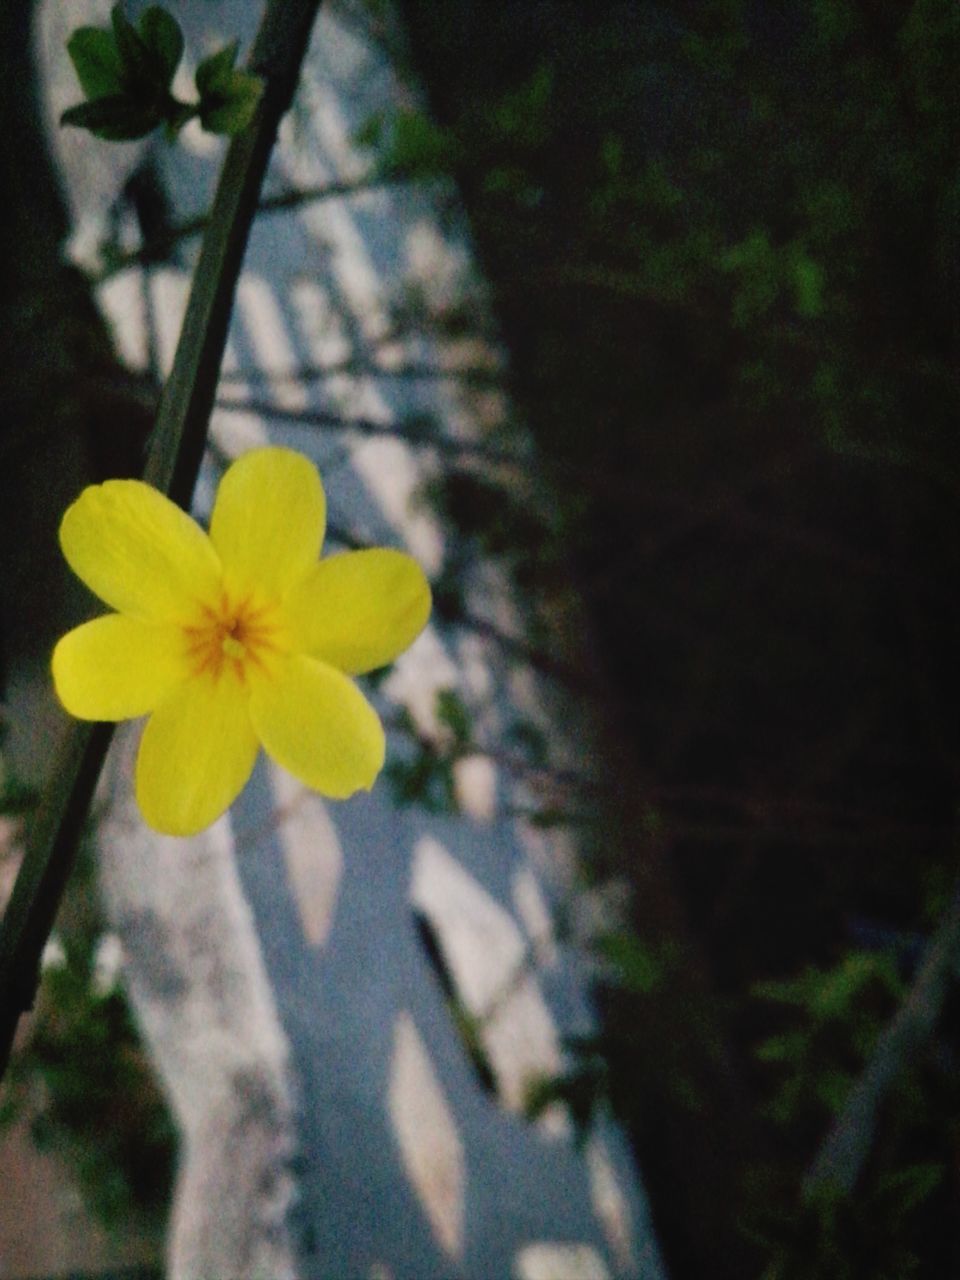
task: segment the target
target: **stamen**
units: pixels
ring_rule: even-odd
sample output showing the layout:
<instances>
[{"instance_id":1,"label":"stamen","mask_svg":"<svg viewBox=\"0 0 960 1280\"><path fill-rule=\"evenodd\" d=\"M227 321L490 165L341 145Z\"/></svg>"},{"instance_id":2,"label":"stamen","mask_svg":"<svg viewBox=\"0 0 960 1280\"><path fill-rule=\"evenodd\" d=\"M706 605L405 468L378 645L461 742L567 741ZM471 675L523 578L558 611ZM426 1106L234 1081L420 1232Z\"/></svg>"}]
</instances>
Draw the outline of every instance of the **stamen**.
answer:
<instances>
[{"instance_id":1,"label":"stamen","mask_svg":"<svg viewBox=\"0 0 960 1280\"><path fill-rule=\"evenodd\" d=\"M197 674L207 673L218 679L225 662L229 662L238 677L245 681L247 668L252 666L265 671L269 655L278 651L278 630L275 612L268 606L246 600L232 601L225 594L218 610L203 606L200 625L183 628L187 655Z\"/></svg>"}]
</instances>

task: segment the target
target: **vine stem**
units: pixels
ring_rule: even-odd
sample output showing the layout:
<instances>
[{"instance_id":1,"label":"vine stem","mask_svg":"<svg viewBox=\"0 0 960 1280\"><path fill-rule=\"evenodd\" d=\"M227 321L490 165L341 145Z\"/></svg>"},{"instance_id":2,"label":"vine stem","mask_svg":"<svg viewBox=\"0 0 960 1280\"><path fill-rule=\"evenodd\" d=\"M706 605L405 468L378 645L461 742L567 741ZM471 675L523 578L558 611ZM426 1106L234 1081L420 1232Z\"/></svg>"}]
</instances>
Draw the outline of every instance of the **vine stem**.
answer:
<instances>
[{"instance_id":1,"label":"vine stem","mask_svg":"<svg viewBox=\"0 0 960 1280\"><path fill-rule=\"evenodd\" d=\"M202 457L240 271L280 121L290 105L321 0L268 0L248 65L266 82L258 111L249 128L232 140L223 165L190 294L171 374L164 388L147 452L143 478L188 509ZM68 881L80 834L112 736L112 725L72 723L64 735L46 791L25 834L23 860L0 930L0 1079L6 1069L19 1017L32 1007L39 981L40 961Z\"/></svg>"}]
</instances>

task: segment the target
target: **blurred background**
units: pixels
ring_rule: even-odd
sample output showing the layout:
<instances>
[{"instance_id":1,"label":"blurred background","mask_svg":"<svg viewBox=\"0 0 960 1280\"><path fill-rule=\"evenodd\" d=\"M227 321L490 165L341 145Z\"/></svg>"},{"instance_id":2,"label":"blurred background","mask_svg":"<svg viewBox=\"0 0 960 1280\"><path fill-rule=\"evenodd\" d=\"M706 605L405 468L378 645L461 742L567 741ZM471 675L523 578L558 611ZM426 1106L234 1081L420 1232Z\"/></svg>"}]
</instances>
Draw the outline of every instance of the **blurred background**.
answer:
<instances>
[{"instance_id":1,"label":"blurred background","mask_svg":"<svg viewBox=\"0 0 960 1280\"><path fill-rule=\"evenodd\" d=\"M556 929L583 948L597 1021L564 1037L563 1066L527 1091L530 1115L561 1103L584 1134L597 1115L613 1116L638 1160L666 1273L675 1277L943 1279L960 1271L960 1124L956 798L958 763L960 291L960 12L952 1L754 3L488 3L352 0L334 10L394 71L402 91L352 123L351 143L381 184L429 190L438 221L462 227L473 269L468 283L437 298L416 279L392 294L388 327L407 365L439 351L497 352L453 369L492 449L528 448L523 475L451 449L422 478L416 500L444 530L445 550L433 573L438 622L458 626L473 608L463 585L478 564L507 584L523 622L506 647L557 694L553 722L524 721L485 748L532 785L525 816L537 830L576 841L576 901L602 905L588 938L555 902ZM101 429L118 377L95 377L39 415L37 390L111 364L111 343L92 304L92 278L55 256L67 230L43 147L26 34L8 10L0 20L3 177L0 478L3 661L8 673L30 663L62 621L37 583L60 508L35 494L70 478L136 469L137 432ZM122 1132L157 1149L129 1162L99 1148L64 1102L89 1114L80 1067L92 1021L67 990L49 992L46 1028L20 1066L22 1088L42 1077L49 1100L38 1128L84 1174L91 1211L125 1216L130 1202L162 1219L173 1156L168 1122L137 1075ZM392 784L399 804L456 813L455 754L414 732ZM144 179L130 182L143 241L164 243L163 201ZM441 429L422 405L394 418L400 438ZM32 797L7 763L7 833ZM141 375L129 373L124 410L149 422ZM460 702L442 710L455 744L473 738ZM126 1007L117 1004L115 1030L144 1074ZM128 246L100 244L101 274ZM558 765L553 736L580 740Z\"/></svg>"},{"instance_id":2,"label":"blurred background","mask_svg":"<svg viewBox=\"0 0 960 1280\"><path fill-rule=\"evenodd\" d=\"M439 130L424 130L458 175L511 359L514 397L540 448L540 465L557 495L561 539L587 607L608 709L624 748L605 783L620 823L614 841L606 818L596 859L617 856L632 887L633 936L623 976L606 994L607 1087L638 1141L668 1262L682 1275L949 1275L957 1270L956 991L918 993L936 1002L908 1061L877 1102L854 1194L818 1211L798 1211L798 1186L889 1022L916 992L924 948L954 903L956 873L958 392L958 12L952 4L504 4L434 6L413 1L403 8ZM550 581L552 544L517 523L498 533L526 581ZM509 520L496 496L465 487L448 492L451 516L489 539L491 518Z\"/></svg>"}]
</instances>

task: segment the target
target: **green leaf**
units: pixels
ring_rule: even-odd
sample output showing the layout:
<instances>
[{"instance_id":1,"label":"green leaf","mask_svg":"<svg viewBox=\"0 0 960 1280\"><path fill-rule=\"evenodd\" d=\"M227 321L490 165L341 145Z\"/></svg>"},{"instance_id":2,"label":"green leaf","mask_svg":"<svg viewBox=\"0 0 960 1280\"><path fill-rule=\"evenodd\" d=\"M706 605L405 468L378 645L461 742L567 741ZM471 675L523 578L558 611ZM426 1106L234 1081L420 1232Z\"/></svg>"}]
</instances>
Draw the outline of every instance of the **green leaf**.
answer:
<instances>
[{"instance_id":1,"label":"green leaf","mask_svg":"<svg viewBox=\"0 0 960 1280\"><path fill-rule=\"evenodd\" d=\"M222 93L218 92L210 98L203 96L200 106L200 117L203 128L212 133L232 135L239 133L251 123L260 101L264 86L260 76L239 70L230 72L229 82Z\"/></svg>"},{"instance_id":2,"label":"green leaf","mask_svg":"<svg viewBox=\"0 0 960 1280\"><path fill-rule=\"evenodd\" d=\"M450 730L457 745L464 746L469 742L471 731L470 715L460 696L454 690L447 689L436 692L436 714L439 721Z\"/></svg>"},{"instance_id":3,"label":"green leaf","mask_svg":"<svg viewBox=\"0 0 960 1280\"><path fill-rule=\"evenodd\" d=\"M159 6L152 6L143 13L139 21L139 32L144 44L154 58L157 65L161 70L164 86L169 88L182 58L184 47L184 38L180 26L168 12Z\"/></svg>"},{"instance_id":4,"label":"green leaf","mask_svg":"<svg viewBox=\"0 0 960 1280\"><path fill-rule=\"evenodd\" d=\"M123 65L114 38L109 31L92 27L83 27L74 31L67 43L67 49L82 89L91 100L121 93L122 87Z\"/></svg>"},{"instance_id":5,"label":"green leaf","mask_svg":"<svg viewBox=\"0 0 960 1280\"><path fill-rule=\"evenodd\" d=\"M139 98L150 97L159 90L166 91L167 85L163 77L163 68L155 53L149 49L141 36L125 16L121 4L116 4L111 13L114 38L123 66L125 84L130 95Z\"/></svg>"},{"instance_id":6,"label":"green leaf","mask_svg":"<svg viewBox=\"0 0 960 1280\"><path fill-rule=\"evenodd\" d=\"M810 1004L810 1012L818 1019L837 1019L845 1017L852 1003L864 988L877 974L878 964L875 956L868 952L853 951L848 953L834 970L827 973L819 990Z\"/></svg>"},{"instance_id":7,"label":"green leaf","mask_svg":"<svg viewBox=\"0 0 960 1280\"><path fill-rule=\"evenodd\" d=\"M439 759L428 751L421 751L411 761L395 760L388 763L384 770L384 777L391 787L395 803L399 805L420 804L427 812L453 814L457 812L456 794L450 763Z\"/></svg>"},{"instance_id":8,"label":"green leaf","mask_svg":"<svg viewBox=\"0 0 960 1280\"><path fill-rule=\"evenodd\" d=\"M235 41L202 61L197 68L195 79L197 91L202 98L221 95L234 68L240 42Z\"/></svg>"},{"instance_id":9,"label":"green leaf","mask_svg":"<svg viewBox=\"0 0 960 1280\"><path fill-rule=\"evenodd\" d=\"M663 967L650 948L642 943L635 935L625 932L613 932L600 936L596 941L596 948L600 954L616 971L616 984L621 988L641 994L648 994L661 984L663 977Z\"/></svg>"},{"instance_id":10,"label":"green leaf","mask_svg":"<svg viewBox=\"0 0 960 1280\"><path fill-rule=\"evenodd\" d=\"M122 94L116 94L80 104L65 111L60 118L60 125L71 125L87 129L96 136L109 141L124 141L133 140L146 136L163 120L157 108L139 103Z\"/></svg>"},{"instance_id":11,"label":"green leaf","mask_svg":"<svg viewBox=\"0 0 960 1280\"><path fill-rule=\"evenodd\" d=\"M910 1212L935 1192L944 1179L946 1171L942 1163L936 1162L926 1162L915 1164L881 1177L878 1183L880 1194L895 1201L901 1212L906 1213Z\"/></svg>"},{"instance_id":12,"label":"green leaf","mask_svg":"<svg viewBox=\"0 0 960 1280\"><path fill-rule=\"evenodd\" d=\"M391 122L392 132L386 155L381 158L381 165L387 170L393 170L413 175L428 177L450 172L455 166L460 156L459 144L451 132L435 123L427 114L416 110L405 109L398 112Z\"/></svg>"},{"instance_id":13,"label":"green leaf","mask_svg":"<svg viewBox=\"0 0 960 1280\"><path fill-rule=\"evenodd\" d=\"M804 318L815 318L823 311L824 272L819 264L804 254L799 254L793 264L793 283L795 299L795 307L799 315Z\"/></svg>"},{"instance_id":14,"label":"green leaf","mask_svg":"<svg viewBox=\"0 0 960 1280\"><path fill-rule=\"evenodd\" d=\"M810 1047L810 1037L805 1031L792 1031L768 1038L753 1051L758 1060L762 1062L793 1064L799 1062Z\"/></svg>"},{"instance_id":15,"label":"green leaf","mask_svg":"<svg viewBox=\"0 0 960 1280\"><path fill-rule=\"evenodd\" d=\"M848 1097L853 1084L853 1078L850 1073L838 1068L833 1068L822 1071L814 1082L814 1095L836 1115L840 1112Z\"/></svg>"}]
</instances>

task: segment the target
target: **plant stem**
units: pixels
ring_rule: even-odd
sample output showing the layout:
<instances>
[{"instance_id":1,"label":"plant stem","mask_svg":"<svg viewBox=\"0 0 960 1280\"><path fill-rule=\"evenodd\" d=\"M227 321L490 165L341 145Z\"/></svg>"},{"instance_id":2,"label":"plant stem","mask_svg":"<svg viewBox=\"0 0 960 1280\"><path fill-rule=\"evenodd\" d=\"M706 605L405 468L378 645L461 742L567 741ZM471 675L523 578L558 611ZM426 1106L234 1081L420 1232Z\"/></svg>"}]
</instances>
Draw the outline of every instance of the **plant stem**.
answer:
<instances>
[{"instance_id":1,"label":"plant stem","mask_svg":"<svg viewBox=\"0 0 960 1280\"><path fill-rule=\"evenodd\" d=\"M250 68L264 78L265 89L253 124L232 141L223 166L190 295L172 371L163 392L146 459L144 479L188 508L202 456L239 273L280 121L290 104L321 0L268 0L250 60ZM69 877L75 850L112 734L112 725L72 723L66 734L48 789L27 830L23 863L0 929L0 1078L5 1071L20 1014L32 1007L39 979L40 960Z\"/></svg>"}]
</instances>

